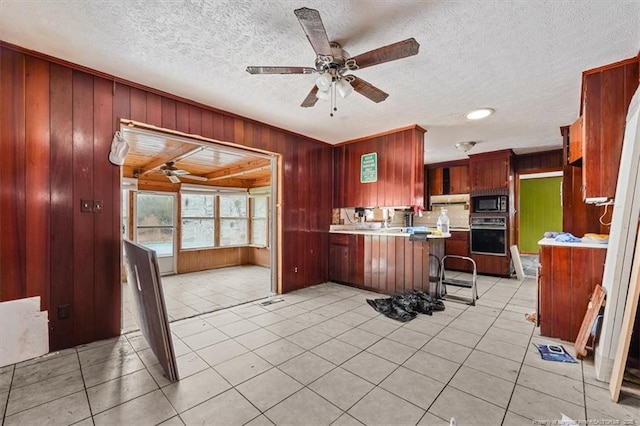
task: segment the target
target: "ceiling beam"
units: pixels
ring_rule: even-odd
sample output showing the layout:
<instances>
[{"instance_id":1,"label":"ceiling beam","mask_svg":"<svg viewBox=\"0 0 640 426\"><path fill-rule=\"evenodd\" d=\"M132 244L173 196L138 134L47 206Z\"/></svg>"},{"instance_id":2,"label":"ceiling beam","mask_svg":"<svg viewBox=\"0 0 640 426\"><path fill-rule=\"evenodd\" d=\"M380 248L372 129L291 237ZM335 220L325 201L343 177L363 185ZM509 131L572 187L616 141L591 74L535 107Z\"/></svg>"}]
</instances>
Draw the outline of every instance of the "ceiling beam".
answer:
<instances>
[{"instance_id":1,"label":"ceiling beam","mask_svg":"<svg viewBox=\"0 0 640 426\"><path fill-rule=\"evenodd\" d=\"M256 160L252 160L240 165L233 166L204 175L210 181L245 175L245 174L265 170L270 168L270 159L258 159Z\"/></svg>"},{"instance_id":2,"label":"ceiling beam","mask_svg":"<svg viewBox=\"0 0 640 426\"><path fill-rule=\"evenodd\" d=\"M146 175L159 168L166 163L171 161L176 162L204 149L206 148L202 146L196 146L185 144L184 146L167 154L163 154L162 156L154 158L154 160L144 165L142 175Z\"/></svg>"}]
</instances>

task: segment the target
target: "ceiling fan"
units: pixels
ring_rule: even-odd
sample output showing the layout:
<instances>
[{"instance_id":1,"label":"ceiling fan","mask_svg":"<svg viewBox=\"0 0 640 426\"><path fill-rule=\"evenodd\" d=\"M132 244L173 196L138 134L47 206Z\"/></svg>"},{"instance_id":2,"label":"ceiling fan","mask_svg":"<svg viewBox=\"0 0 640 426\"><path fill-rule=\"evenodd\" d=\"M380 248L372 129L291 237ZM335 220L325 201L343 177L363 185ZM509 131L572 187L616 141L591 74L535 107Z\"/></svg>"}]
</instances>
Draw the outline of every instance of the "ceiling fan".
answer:
<instances>
[{"instance_id":1,"label":"ceiling fan","mask_svg":"<svg viewBox=\"0 0 640 426\"><path fill-rule=\"evenodd\" d=\"M181 182L180 178L184 178L201 181L208 181L208 178L192 174L186 170L178 169L173 161L169 161L160 167L159 170L161 173L168 177L169 180L173 183L179 183Z\"/></svg>"},{"instance_id":2,"label":"ceiling fan","mask_svg":"<svg viewBox=\"0 0 640 426\"><path fill-rule=\"evenodd\" d=\"M320 74L314 86L302 103L301 107L313 107L319 99L334 101L336 89L343 98L355 91L377 103L384 101L390 95L360 78L350 74L348 72L415 55L419 52L419 45L413 37L409 39L395 43L352 57L347 54L338 43L329 41L318 10L306 8L293 10L316 54L315 67L261 66L248 66L246 71L252 74Z\"/></svg>"}]
</instances>

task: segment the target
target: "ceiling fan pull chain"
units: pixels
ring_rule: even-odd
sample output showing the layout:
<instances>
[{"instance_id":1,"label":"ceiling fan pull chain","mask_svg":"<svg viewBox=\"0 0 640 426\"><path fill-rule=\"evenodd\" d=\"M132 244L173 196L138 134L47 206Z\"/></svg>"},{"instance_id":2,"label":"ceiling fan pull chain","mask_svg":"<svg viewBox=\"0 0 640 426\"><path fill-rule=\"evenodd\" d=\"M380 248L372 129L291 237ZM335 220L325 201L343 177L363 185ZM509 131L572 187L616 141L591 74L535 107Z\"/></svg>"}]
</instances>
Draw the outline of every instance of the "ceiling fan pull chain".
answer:
<instances>
[{"instance_id":1,"label":"ceiling fan pull chain","mask_svg":"<svg viewBox=\"0 0 640 426\"><path fill-rule=\"evenodd\" d=\"M333 111L336 111L337 109L335 106L336 101L335 90L335 83L332 82L330 89L331 91L331 96L330 109L331 107L330 117L332 117L334 116Z\"/></svg>"}]
</instances>

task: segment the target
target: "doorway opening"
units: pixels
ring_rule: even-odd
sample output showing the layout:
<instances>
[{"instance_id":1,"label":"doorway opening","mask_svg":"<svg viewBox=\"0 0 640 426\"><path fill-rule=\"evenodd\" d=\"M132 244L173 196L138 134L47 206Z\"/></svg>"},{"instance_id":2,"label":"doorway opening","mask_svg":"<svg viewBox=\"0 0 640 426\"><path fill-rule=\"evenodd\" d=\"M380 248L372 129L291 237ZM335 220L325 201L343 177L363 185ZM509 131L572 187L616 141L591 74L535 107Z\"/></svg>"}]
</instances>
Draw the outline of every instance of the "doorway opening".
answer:
<instances>
[{"instance_id":1,"label":"doorway opening","mask_svg":"<svg viewBox=\"0 0 640 426\"><path fill-rule=\"evenodd\" d=\"M279 288L278 257L278 211L278 154L258 151L236 145L170 131L122 119L120 132L130 147L122 168L122 237L155 250L163 283L163 290L170 322L264 298L277 293ZM122 331L127 332L138 328L126 281L123 273L122 298Z\"/></svg>"},{"instance_id":2,"label":"doorway opening","mask_svg":"<svg viewBox=\"0 0 640 426\"><path fill-rule=\"evenodd\" d=\"M519 185L519 221L518 246L521 254L538 256L538 243L547 231L562 231L562 172L548 172L523 175L520 176Z\"/></svg>"}]
</instances>

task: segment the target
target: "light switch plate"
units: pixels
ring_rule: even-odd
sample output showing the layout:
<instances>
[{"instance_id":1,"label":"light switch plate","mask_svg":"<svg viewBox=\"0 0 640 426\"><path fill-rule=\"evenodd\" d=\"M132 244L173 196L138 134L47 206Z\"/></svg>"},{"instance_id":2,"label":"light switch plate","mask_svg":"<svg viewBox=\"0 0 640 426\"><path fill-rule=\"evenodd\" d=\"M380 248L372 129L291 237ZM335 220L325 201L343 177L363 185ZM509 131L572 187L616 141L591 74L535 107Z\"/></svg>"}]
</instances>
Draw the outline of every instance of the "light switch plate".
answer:
<instances>
[{"instance_id":1,"label":"light switch plate","mask_svg":"<svg viewBox=\"0 0 640 426\"><path fill-rule=\"evenodd\" d=\"M81 199L81 212L93 212L93 206L94 208L93 201L94 200L87 200Z\"/></svg>"}]
</instances>

